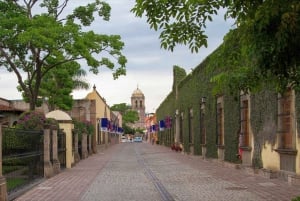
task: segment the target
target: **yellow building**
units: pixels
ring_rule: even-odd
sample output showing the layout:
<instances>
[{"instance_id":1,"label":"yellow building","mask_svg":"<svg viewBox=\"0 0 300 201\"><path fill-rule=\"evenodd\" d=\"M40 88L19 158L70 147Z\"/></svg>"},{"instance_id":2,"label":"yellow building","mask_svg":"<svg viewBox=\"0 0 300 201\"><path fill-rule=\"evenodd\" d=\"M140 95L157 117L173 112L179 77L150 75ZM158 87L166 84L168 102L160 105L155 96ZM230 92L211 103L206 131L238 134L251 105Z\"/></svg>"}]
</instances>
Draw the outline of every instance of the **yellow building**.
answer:
<instances>
[{"instance_id":1,"label":"yellow building","mask_svg":"<svg viewBox=\"0 0 300 201\"><path fill-rule=\"evenodd\" d=\"M94 84L93 91L87 94L86 99L95 101L95 111L90 111L95 113L95 117L93 124L96 125L95 128L95 134L93 137L93 147L97 147L97 145L105 144L106 146L108 143L108 132L104 131L101 131L100 128L99 123L100 125L101 118L105 118L110 119L111 112L109 107L106 102L106 101L99 93L96 89L96 87Z\"/></svg>"}]
</instances>

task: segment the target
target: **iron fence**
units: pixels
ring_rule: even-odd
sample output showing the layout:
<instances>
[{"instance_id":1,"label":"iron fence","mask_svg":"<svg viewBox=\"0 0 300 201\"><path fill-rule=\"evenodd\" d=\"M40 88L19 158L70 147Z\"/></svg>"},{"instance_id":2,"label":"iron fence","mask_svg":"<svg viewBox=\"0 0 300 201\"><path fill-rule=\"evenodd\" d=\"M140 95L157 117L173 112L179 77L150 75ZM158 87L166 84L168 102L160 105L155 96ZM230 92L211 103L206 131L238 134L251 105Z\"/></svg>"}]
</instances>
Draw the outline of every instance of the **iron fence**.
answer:
<instances>
[{"instance_id":1,"label":"iron fence","mask_svg":"<svg viewBox=\"0 0 300 201\"><path fill-rule=\"evenodd\" d=\"M3 170L3 174L7 181L7 190L9 194L29 184L38 179L42 179L44 175L43 152L43 131L29 130L23 130L11 128L3 128L2 151L2 155L3 159L2 164Z\"/></svg>"}]
</instances>

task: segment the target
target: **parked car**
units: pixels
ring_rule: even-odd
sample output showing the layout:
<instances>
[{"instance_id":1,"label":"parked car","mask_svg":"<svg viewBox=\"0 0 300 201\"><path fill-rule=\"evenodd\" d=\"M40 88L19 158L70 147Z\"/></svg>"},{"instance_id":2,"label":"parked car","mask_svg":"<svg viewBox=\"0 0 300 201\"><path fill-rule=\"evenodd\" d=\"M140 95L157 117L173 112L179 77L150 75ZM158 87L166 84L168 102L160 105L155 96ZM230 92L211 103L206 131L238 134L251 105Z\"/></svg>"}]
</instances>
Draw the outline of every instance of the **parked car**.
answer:
<instances>
[{"instance_id":1,"label":"parked car","mask_svg":"<svg viewBox=\"0 0 300 201\"><path fill-rule=\"evenodd\" d=\"M142 137L135 137L134 140L134 142L142 142Z\"/></svg>"},{"instance_id":2,"label":"parked car","mask_svg":"<svg viewBox=\"0 0 300 201\"><path fill-rule=\"evenodd\" d=\"M126 137L124 136L121 137L121 142L127 142L128 141Z\"/></svg>"}]
</instances>

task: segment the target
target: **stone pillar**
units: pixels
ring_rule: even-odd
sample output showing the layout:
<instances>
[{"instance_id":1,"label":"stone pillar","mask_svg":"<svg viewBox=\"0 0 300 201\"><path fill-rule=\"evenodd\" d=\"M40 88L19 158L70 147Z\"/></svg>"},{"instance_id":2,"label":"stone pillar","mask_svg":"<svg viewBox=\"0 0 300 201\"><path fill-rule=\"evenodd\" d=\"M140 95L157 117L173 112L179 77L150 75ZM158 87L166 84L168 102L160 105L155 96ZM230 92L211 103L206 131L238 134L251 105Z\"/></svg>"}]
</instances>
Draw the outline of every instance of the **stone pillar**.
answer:
<instances>
[{"instance_id":1,"label":"stone pillar","mask_svg":"<svg viewBox=\"0 0 300 201\"><path fill-rule=\"evenodd\" d=\"M202 147L202 158L205 159L206 159L206 154L207 148L206 150L206 145L203 144Z\"/></svg>"},{"instance_id":2,"label":"stone pillar","mask_svg":"<svg viewBox=\"0 0 300 201\"><path fill-rule=\"evenodd\" d=\"M74 124L73 126L72 121L60 121L59 123L59 127L64 130L64 132L66 136L66 168L71 168L75 161L73 150L73 144L72 137L73 139L72 132L73 128L74 130Z\"/></svg>"},{"instance_id":3,"label":"stone pillar","mask_svg":"<svg viewBox=\"0 0 300 201\"><path fill-rule=\"evenodd\" d=\"M176 117L175 124L175 144L179 144L180 142L180 138L179 140L180 136L180 119L179 112L177 109L176 111L175 115L176 113L175 119Z\"/></svg>"},{"instance_id":4,"label":"stone pillar","mask_svg":"<svg viewBox=\"0 0 300 201\"><path fill-rule=\"evenodd\" d=\"M104 138L105 142L104 140L105 146L106 149L108 146L108 132L104 132Z\"/></svg>"},{"instance_id":5,"label":"stone pillar","mask_svg":"<svg viewBox=\"0 0 300 201\"><path fill-rule=\"evenodd\" d=\"M45 178L49 178L49 177L53 176L53 169L52 165L50 161L50 130L49 128L45 128L44 131L44 149L44 176Z\"/></svg>"},{"instance_id":6,"label":"stone pillar","mask_svg":"<svg viewBox=\"0 0 300 201\"><path fill-rule=\"evenodd\" d=\"M92 136L92 149L93 153L97 153L97 134L95 132ZM99 142L101 140L99 139L98 139Z\"/></svg>"},{"instance_id":7,"label":"stone pillar","mask_svg":"<svg viewBox=\"0 0 300 201\"><path fill-rule=\"evenodd\" d=\"M79 162L80 160L80 155L78 149L78 134L76 131L74 134L74 153L75 163Z\"/></svg>"},{"instance_id":8,"label":"stone pillar","mask_svg":"<svg viewBox=\"0 0 300 201\"><path fill-rule=\"evenodd\" d=\"M88 144L89 150L88 148L89 154L90 155L94 154L93 153L92 146L92 136L90 133L88 136Z\"/></svg>"},{"instance_id":9,"label":"stone pillar","mask_svg":"<svg viewBox=\"0 0 300 201\"><path fill-rule=\"evenodd\" d=\"M0 201L6 201L8 200L7 195L7 190L6 179L7 178L3 177L2 172L2 125L0 122Z\"/></svg>"},{"instance_id":10,"label":"stone pillar","mask_svg":"<svg viewBox=\"0 0 300 201\"><path fill-rule=\"evenodd\" d=\"M84 159L88 157L87 142L87 133L83 132L85 133L82 133L82 146L81 144L82 148L82 159Z\"/></svg>"},{"instance_id":11,"label":"stone pillar","mask_svg":"<svg viewBox=\"0 0 300 201\"><path fill-rule=\"evenodd\" d=\"M54 174L58 174L60 171L60 162L58 158L58 145L57 128L56 126L52 128L52 148L53 154L52 152L53 165L52 163L53 167L53 170Z\"/></svg>"}]
</instances>

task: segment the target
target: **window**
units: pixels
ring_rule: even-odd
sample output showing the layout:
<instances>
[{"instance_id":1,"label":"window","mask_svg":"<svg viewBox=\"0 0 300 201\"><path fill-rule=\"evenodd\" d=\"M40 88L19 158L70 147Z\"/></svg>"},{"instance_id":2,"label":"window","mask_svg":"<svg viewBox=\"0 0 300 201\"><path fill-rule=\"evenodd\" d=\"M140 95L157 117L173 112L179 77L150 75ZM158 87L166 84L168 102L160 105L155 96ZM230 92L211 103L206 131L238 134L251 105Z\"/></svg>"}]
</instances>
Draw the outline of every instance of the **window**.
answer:
<instances>
[{"instance_id":1,"label":"window","mask_svg":"<svg viewBox=\"0 0 300 201\"><path fill-rule=\"evenodd\" d=\"M279 103L278 101L279 107L278 119L279 125L278 123L279 128L280 140L280 147L284 149L292 149L293 147L293 131L291 123L292 123L292 114L291 110L292 102L292 91L293 90L289 89L280 97L279 98Z\"/></svg>"},{"instance_id":2,"label":"window","mask_svg":"<svg viewBox=\"0 0 300 201\"><path fill-rule=\"evenodd\" d=\"M240 143L240 147L250 147L249 124L249 102L247 98L246 100L242 100L241 107L241 131L240 136L241 140Z\"/></svg>"},{"instance_id":3,"label":"window","mask_svg":"<svg viewBox=\"0 0 300 201\"><path fill-rule=\"evenodd\" d=\"M138 106L138 101L136 99L135 104L136 109Z\"/></svg>"},{"instance_id":4,"label":"window","mask_svg":"<svg viewBox=\"0 0 300 201\"><path fill-rule=\"evenodd\" d=\"M144 107L143 106L143 103L141 99L140 101L140 108Z\"/></svg>"}]
</instances>

